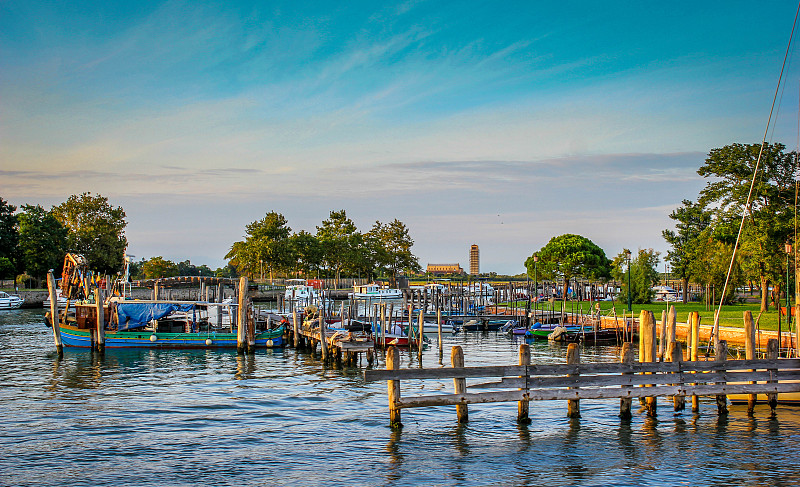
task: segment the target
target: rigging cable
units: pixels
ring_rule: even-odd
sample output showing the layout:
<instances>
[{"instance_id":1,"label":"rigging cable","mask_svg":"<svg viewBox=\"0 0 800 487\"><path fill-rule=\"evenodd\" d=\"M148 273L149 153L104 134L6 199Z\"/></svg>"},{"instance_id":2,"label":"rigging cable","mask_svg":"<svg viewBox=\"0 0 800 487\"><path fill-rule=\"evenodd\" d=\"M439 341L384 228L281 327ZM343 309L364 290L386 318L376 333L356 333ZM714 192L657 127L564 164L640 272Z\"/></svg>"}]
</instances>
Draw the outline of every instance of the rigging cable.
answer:
<instances>
[{"instance_id":1,"label":"rigging cable","mask_svg":"<svg viewBox=\"0 0 800 487\"><path fill-rule=\"evenodd\" d=\"M746 217L751 211L751 202L753 191L757 177L768 135L777 98L780 91L783 76L790 50L800 10L800 1L798 4L790 35L779 76L761 146L754 170L744 210L742 216L728 271L718 307L714 315L714 323L712 332L715 354L718 349L719 339L719 326L720 312L724 301L733 267L737 255L739 243Z\"/></svg>"}]
</instances>

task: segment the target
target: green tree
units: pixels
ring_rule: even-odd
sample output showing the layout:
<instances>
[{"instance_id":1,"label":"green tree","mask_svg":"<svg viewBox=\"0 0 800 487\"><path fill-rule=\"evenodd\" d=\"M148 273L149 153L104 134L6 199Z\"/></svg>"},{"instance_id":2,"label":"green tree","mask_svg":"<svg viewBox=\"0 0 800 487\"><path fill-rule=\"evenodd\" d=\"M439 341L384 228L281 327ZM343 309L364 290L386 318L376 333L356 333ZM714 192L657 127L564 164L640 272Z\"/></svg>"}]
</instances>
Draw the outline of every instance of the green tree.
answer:
<instances>
[{"instance_id":1,"label":"green tree","mask_svg":"<svg viewBox=\"0 0 800 487\"><path fill-rule=\"evenodd\" d=\"M92 195L88 192L83 194L70 196L67 201L53 208L51 213L69 230L68 239L68 251L83 254L89 263L90 268L101 273L115 274L123 267L123 257L127 242L124 231L127 224L123 208L110 205L107 198L100 195Z\"/></svg>"},{"instance_id":2,"label":"green tree","mask_svg":"<svg viewBox=\"0 0 800 487\"><path fill-rule=\"evenodd\" d=\"M360 235L354 222L347 217L345 209L338 211L331 211L328 218L322 222L321 226L317 226L317 238L322 246L323 261L329 268L335 272L336 286L338 288L342 270L349 266L353 268L358 258L357 249L360 242Z\"/></svg>"},{"instance_id":3,"label":"green tree","mask_svg":"<svg viewBox=\"0 0 800 487\"><path fill-rule=\"evenodd\" d=\"M12 261L6 257L0 257L0 279L13 279L16 275L16 269Z\"/></svg>"},{"instance_id":4,"label":"green tree","mask_svg":"<svg viewBox=\"0 0 800 487\"><path fill-rule=\"evenodd\" d=\"M690 271L692 251L698 237L702 231L709 227L711 220L711 213L705 210L701 205L688 200L683 200L682 205L671 213L669 217L676 221L676 230L662 230L662 237L672 246L667 255L667 260L672 264L672 274L682 280L682 303L688 303L688 284L691 277Z\"/></svg>"},{"instance_id":5,"label":"green tree","mask_svg":"<svg viewBox=\"0 0 800 487\"><path fill-rule=\"evenodd\" d=\"M699 204L714 210L716 222L728 222L741 216L750 192L752 176L761 152L761 165L753 189L742 245L748 247L749 254L757 263L757 271L761 287L761 310L767 311L770 280L778 282L784 270L783 263L785 257L783 253L784 243L791 237L793 230L795 167L794 163L795 153L784 153L785 146L779 143L771 144L763 144L740 144L736 143L710 151L709 155L697 172L702 176L710 179L700 194Z\"/></svg>"},{"instance_id":6,"label":"green tree","mask_svg":"<svg viewBox=\"0 0 800 487\"><path fill-rule=\"evenodd\" d=\"M538 269L538 279L563 279L563 296L566 301L570 278L583 277L593 279L606 279L610 277L611 264L604 251L590 240L582 236L571 234L566 234L553 238L535 254L539 256ZM534 256L532 255L524 262L529 276L534 277Z\"/></svg>"},{"instance_id":7,"label":"green tree","mask_svg":"<svg viewBox=\"0 0 800 487\"><path fill-rule=\"evenodd\" d=\"M627 300L628 286L628 273L630 272L631 303L642 304L651 302L654 296L653 286L657 284L659 279L657 268L659 260L659 253L649 249L639 249L637 254L630 262L628 267L627 257L628 249L624 249L621 253L616 256L612 264L612 274L614 279L621 282L621 300Z\"/></svg>"},{"instance_id":8,"label":"green tree","mask_svg":"<svg viewBox=\"0 0 800 487\"><path fill-rule=\"evenodd\" d=\"M263 269L268 271L272 281L273 272L288 269L291 265L291 248L289 244L289 238L291 231L283 215L272 211L263 218L247 225L246 230L245 240L234 243L225 258L241 272L254 276L259 275Z\"/></svg>"},{"instance_id":9,"label":"green tree","mask_svg":"<svg viewBox=\"0 0 800 487\"><path fill-rule=\"evenodd\" d=\"M44 210L41 206L24 205L22 213L18 214L19 222L19 252L21 261L26 273L38 279L44 278L50 268L60 272L66 251L67 245L68 231L55 217L52 212Z\"/></svg>"},{"instance_id":10,"label":"green tree","mask_svg":"<svg viewBox=\"0 0 800 487\"><path fill-rule=\"evenodd\" d=\"M162 255L161 256L153 257L141 264L141 271L143 279L154 279L179 276L179 272L178 265L170 260L163 259Z\"/></svg>"},{"instance_id":11,"label":"green tree","mask_svg":"<svg viewBox=\"0 0 800 487\"><path fill-rule=\"evenodd\" d=\"M16 214L17 207L10 204L0 196L0 258L7 258L13 264L16 262L18 241L19 236L18 231L18 222Z\"/></svg>"},{"instance_id":12,"label":"green tree","mask_svg":"<svg viewBox=\"0 0 800 487\"><path fill-rule=\"evenodd\" d=\"M411 251L414 242L410 235L409 231L403 222L396 219L386 225L377 220L367 235L370 240L378 245L370 246L374 261L388 272L390 277L392 287L396 286L398 273L402 271L409 273L420 272L422 269L418 259Z\"/></svg>"},{"instance_id":13,"label":"green tree","mask_svg":"<svg viewBox=\"0 0 800 487\"><path fill-rule=\"evenodd\" d=\"M319 269L322 264L323 257L321 244L317 238L308 232L303 230L291 236L289 244L291 249L292 259L294 262L296 272L300 272L307 277L315 270Z\"/></svg>"},{"instance_id":14,"label":"green tree","mask_svg":"<svg viewBox=\"0 0 800 487\"><path fill-rule=\"evenodd\" d=\"M710 228L703 231L696 241L692 251L690 270L693 279L704 286L708 292L712 293L715 298L723 293L733 250L734 244L722 240L714 236L714 232ZM736 288L743 282L740 261L735 261L725 297L722 301L727 304L734 302Z\"/></svg>"}]
</instances>

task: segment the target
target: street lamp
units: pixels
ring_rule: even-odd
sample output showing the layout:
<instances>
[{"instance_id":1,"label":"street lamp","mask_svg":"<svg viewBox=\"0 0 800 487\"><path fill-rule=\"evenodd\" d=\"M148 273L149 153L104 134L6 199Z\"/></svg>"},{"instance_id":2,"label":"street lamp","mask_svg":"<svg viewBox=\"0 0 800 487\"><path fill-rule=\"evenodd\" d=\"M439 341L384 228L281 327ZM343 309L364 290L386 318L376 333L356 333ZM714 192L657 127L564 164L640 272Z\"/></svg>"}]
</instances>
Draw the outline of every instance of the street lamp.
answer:
<instances>
[{"instance_id":1,"label":"street lamp","mask_svg":"<svg viewBox=\"0 0 800 487\"><path fill-rule=\"evenodd\" d=\"M627 302L628 306L628 312L632 312L631 289L631 252L627 250L625 254L628 268L628 284L627 288L628 300Z\"/></svg>"}]
</instances>

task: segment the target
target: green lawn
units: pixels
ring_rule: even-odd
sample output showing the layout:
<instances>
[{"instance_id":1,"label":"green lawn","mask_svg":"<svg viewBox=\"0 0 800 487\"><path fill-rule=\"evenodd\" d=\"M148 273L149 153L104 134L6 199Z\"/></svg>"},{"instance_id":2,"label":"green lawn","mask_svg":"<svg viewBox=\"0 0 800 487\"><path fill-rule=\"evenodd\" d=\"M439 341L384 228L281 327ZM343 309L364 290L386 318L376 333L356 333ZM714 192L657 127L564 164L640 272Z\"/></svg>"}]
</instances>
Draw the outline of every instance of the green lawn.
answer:
<instances>
[{"instance_id":1,"label":"green lawn","mask_svg":"<svg viewBox=\"0 0 800 487\"><path fill-rule=\"evenodd\" d=\"M720 317L720 326L726 326L743 327L743 312L749 310L752 314L754 320L758 319L760 306L757 302L722 306ZM707 309L703 303L673 303L676 309L678 322L686 322L689 312L696 311L700 313L702 324L707 325L713 324L714 309ZM778 330L778 311L772 306L769 311L762 313L759 322L759 327L764 330ZM661 320L661 312L666 309L666 303L652 303L650 304L633 304L632 309L634 316L638 317L641 310L648 310L653 312L657 320ZM621 317L623 313L630 315L627 310L627 303L600 301L601 314L608 317L615 307L617 316ZM570 312L575 311L590 312L590 302L575 302L567 301L565 311ZM550 303L539 303L539 309L546 310L552 309ZM781 329L787 331L786 317L781 315ZM553 306L556 311L561 311L561 301L556 301ZM521 308L525 306L525 301L519 301L514 304Z\"/></svg>"}]
</instances>

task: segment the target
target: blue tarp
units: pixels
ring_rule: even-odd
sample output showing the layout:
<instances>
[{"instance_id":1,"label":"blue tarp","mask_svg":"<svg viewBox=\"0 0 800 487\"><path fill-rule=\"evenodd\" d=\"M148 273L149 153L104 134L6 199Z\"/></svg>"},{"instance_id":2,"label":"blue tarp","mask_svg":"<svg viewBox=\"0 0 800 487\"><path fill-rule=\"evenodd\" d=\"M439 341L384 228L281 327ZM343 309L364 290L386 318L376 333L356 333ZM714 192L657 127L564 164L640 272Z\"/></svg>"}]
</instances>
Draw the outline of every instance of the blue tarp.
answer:
<instances>
[{"instance_id":1,"label":"blue tarp","mask_svg":"<svg viewBox=\"0 0 800 487\"><path fill-rule=\"evenodd\" d=\"M117 304L118 324L118 330L122 331L145 326L149 321L163 318L173 312L178 311L188 312L194 310L194 304L160 303L148 303L122 302Z\"/></svg>"}]
</instances>

